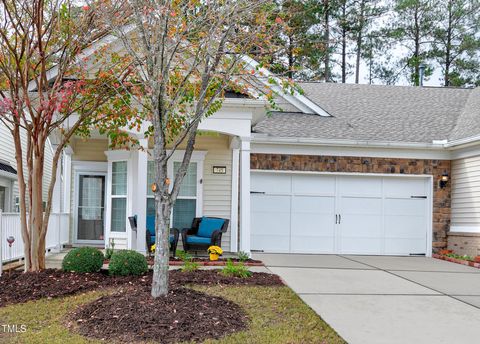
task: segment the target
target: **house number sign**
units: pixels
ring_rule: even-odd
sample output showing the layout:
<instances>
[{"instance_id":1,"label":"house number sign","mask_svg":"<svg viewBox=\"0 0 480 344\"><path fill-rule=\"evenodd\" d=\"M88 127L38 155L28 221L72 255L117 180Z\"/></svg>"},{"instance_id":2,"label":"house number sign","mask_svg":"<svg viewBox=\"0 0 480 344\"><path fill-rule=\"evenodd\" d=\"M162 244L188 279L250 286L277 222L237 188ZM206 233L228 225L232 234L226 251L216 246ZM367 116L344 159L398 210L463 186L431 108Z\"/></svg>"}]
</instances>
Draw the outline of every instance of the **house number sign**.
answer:
<instances>
[{"instance_id":1,"label":"house number sign","mask_svg":"<svg viewBox=\"0 0 480 344\"><path fill-rule=\"evenodd\" d=\"M226 166L213 166L213 174L226 174Z\"/></svg>"}]
</instances>

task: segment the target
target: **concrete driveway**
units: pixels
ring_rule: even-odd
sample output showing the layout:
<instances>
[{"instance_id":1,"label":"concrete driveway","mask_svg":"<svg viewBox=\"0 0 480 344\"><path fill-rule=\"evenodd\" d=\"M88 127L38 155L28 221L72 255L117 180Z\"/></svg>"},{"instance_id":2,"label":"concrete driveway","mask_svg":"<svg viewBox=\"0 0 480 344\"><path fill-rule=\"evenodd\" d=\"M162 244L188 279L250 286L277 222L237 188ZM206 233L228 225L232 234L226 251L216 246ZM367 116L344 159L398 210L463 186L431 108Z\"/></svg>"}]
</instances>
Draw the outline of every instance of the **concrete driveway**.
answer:
<instances>
[{"instance_id":1,"label":"concrete driveway","mask_svg":"<svg viewBox=\"0 0 480 344\"><path fill-rule=\"evenodd\" d=\"M427 343L440 343L457 344L480 343L480 270L435 259L418 257L356 256L323 255L268 254L255 254L254 258L263 260L269 270L282 277L291 288L350 344Z\"/></svg>"}]
</instances>

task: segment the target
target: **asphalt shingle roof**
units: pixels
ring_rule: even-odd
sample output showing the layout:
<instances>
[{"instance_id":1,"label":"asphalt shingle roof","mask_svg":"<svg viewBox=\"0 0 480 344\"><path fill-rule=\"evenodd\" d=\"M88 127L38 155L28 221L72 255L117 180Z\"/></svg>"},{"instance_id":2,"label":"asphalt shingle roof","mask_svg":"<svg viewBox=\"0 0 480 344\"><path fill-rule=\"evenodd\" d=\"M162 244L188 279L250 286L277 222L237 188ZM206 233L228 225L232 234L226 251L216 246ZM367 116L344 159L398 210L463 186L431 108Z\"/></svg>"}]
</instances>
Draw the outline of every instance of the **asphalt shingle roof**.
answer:
<instances>
[{"instance_id":1,"label":"asphalt shingle roof","mask_svg":"<svg viewBox=\"0 0 480 344\"><path fill-rule=\"evenodd\" d=\"M0 162L0 169L1 171L5 171L13 174L17 174L17 171L12 167L8 164Z\"/></svg>"},{"instance_id":2,"label":"asphalt shingle roof","mask_svg":"<svg viewBox=\"0 0 480 344\"><path fill-rule=\"evenodd\" d=\"M430 143L434 140L456 139L480 134L480 89L467 89L391 86L322 83L299 83L307 96L334 117L323 117L316 115L288 112L275 112L255 126L252 131L278 137L287 137L400 142Z\"/></svg>"}]
</instances>

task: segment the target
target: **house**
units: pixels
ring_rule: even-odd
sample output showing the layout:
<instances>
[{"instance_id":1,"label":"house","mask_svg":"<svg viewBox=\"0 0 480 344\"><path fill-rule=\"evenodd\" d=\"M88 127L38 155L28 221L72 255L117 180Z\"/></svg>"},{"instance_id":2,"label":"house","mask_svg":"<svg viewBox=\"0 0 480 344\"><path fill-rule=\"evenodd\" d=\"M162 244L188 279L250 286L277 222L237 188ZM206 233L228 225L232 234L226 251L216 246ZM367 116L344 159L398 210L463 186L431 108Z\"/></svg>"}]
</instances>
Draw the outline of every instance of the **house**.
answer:
<instances>
[{"instance_id":1,"label":"house","mask_svg":"<svg viewBox=\"0 0 480 344\"><path fill-rule=\"evenodd\" d=\"M216 216L230 219L230 226L222 242L223 249L230 252L245 251L398 255L431 255L434 250L450 247L461 253L478 254L480 250L480 155L480 89L464 89L309 83L299 83L305 93L278 99L283 111L267 115L263 101L242 97L227 98L221 110L201 123L195 151L172 216L172 227L187 228L195 216ZM152 180L153 164L149 151L110 150L107 138L95 132L87 141L76 137L66 151L64 173L71 220L71 242L76 245L107 245L113 239L117 248L127 248L145 252L145 228L147 215L153 214L153 199L149 186ZM170 161L169 170L172 177L183 155L179 149ZM131 231L127 218L132 215L138 216L138 232ZM152 148L152 141L132 132L144 147Z\"/></svg>"},{"instance_id":2,"label":"house","mask_svg":"<svg viewBox=\"0 0 480 344\"><path fill-rule=\"evenodd\" d=\"M172 214L172 228L188 228L194 217L213 216L231 219L222 241L223 249L230 252L247 251L392 255L430 255L436 250L449 247L460 253L480 255L480 88L468 89L312 83L299 83L304 93L278 93L277 105L283 110L267 114L264 99L233 94L226 98L220 111L201 122L194 154ZM146 219L154 213L154 200L150 189L153 174L152 139L125 128L126 132L138 139L144 150L111 150L106 136L94 131L89 139L74 137L64 152L55 192L54 210L70 213L70 244L108 246L114 241L116 248L134 249L145 254ZM172 177L184 154L180 146L169 161L169 173ZM255 76L260 84L270 77L268 71L261 69ZM137 232L130 227L127 217L137 215ZM255 67L255 61L246 57L244 62ZM102 39L111 44L116 43L108 36Z\"/></svg>"}]
</instances>

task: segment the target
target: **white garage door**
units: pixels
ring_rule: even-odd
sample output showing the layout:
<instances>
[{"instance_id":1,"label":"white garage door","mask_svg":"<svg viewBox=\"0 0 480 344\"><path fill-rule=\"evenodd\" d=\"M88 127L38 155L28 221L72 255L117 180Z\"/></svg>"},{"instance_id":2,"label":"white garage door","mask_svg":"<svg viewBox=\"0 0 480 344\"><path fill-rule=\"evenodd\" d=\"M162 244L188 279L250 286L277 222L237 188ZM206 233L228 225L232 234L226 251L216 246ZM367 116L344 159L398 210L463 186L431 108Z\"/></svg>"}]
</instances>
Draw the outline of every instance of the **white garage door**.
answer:
<instances>
[{"instance_id":1,"label":"white garage door","mask_svg":"<svg viewBox=\"0 0 480 344\"><path fill-rule=\"evenodd\" d=\"M429 178L337 175L322 175L252 172L251 202L252 219L251 236L252 249L268 252L363 254L384 255L427 254L427 234L430 208L429 204L430 182Z\"/></svg>"}]
</instances>

